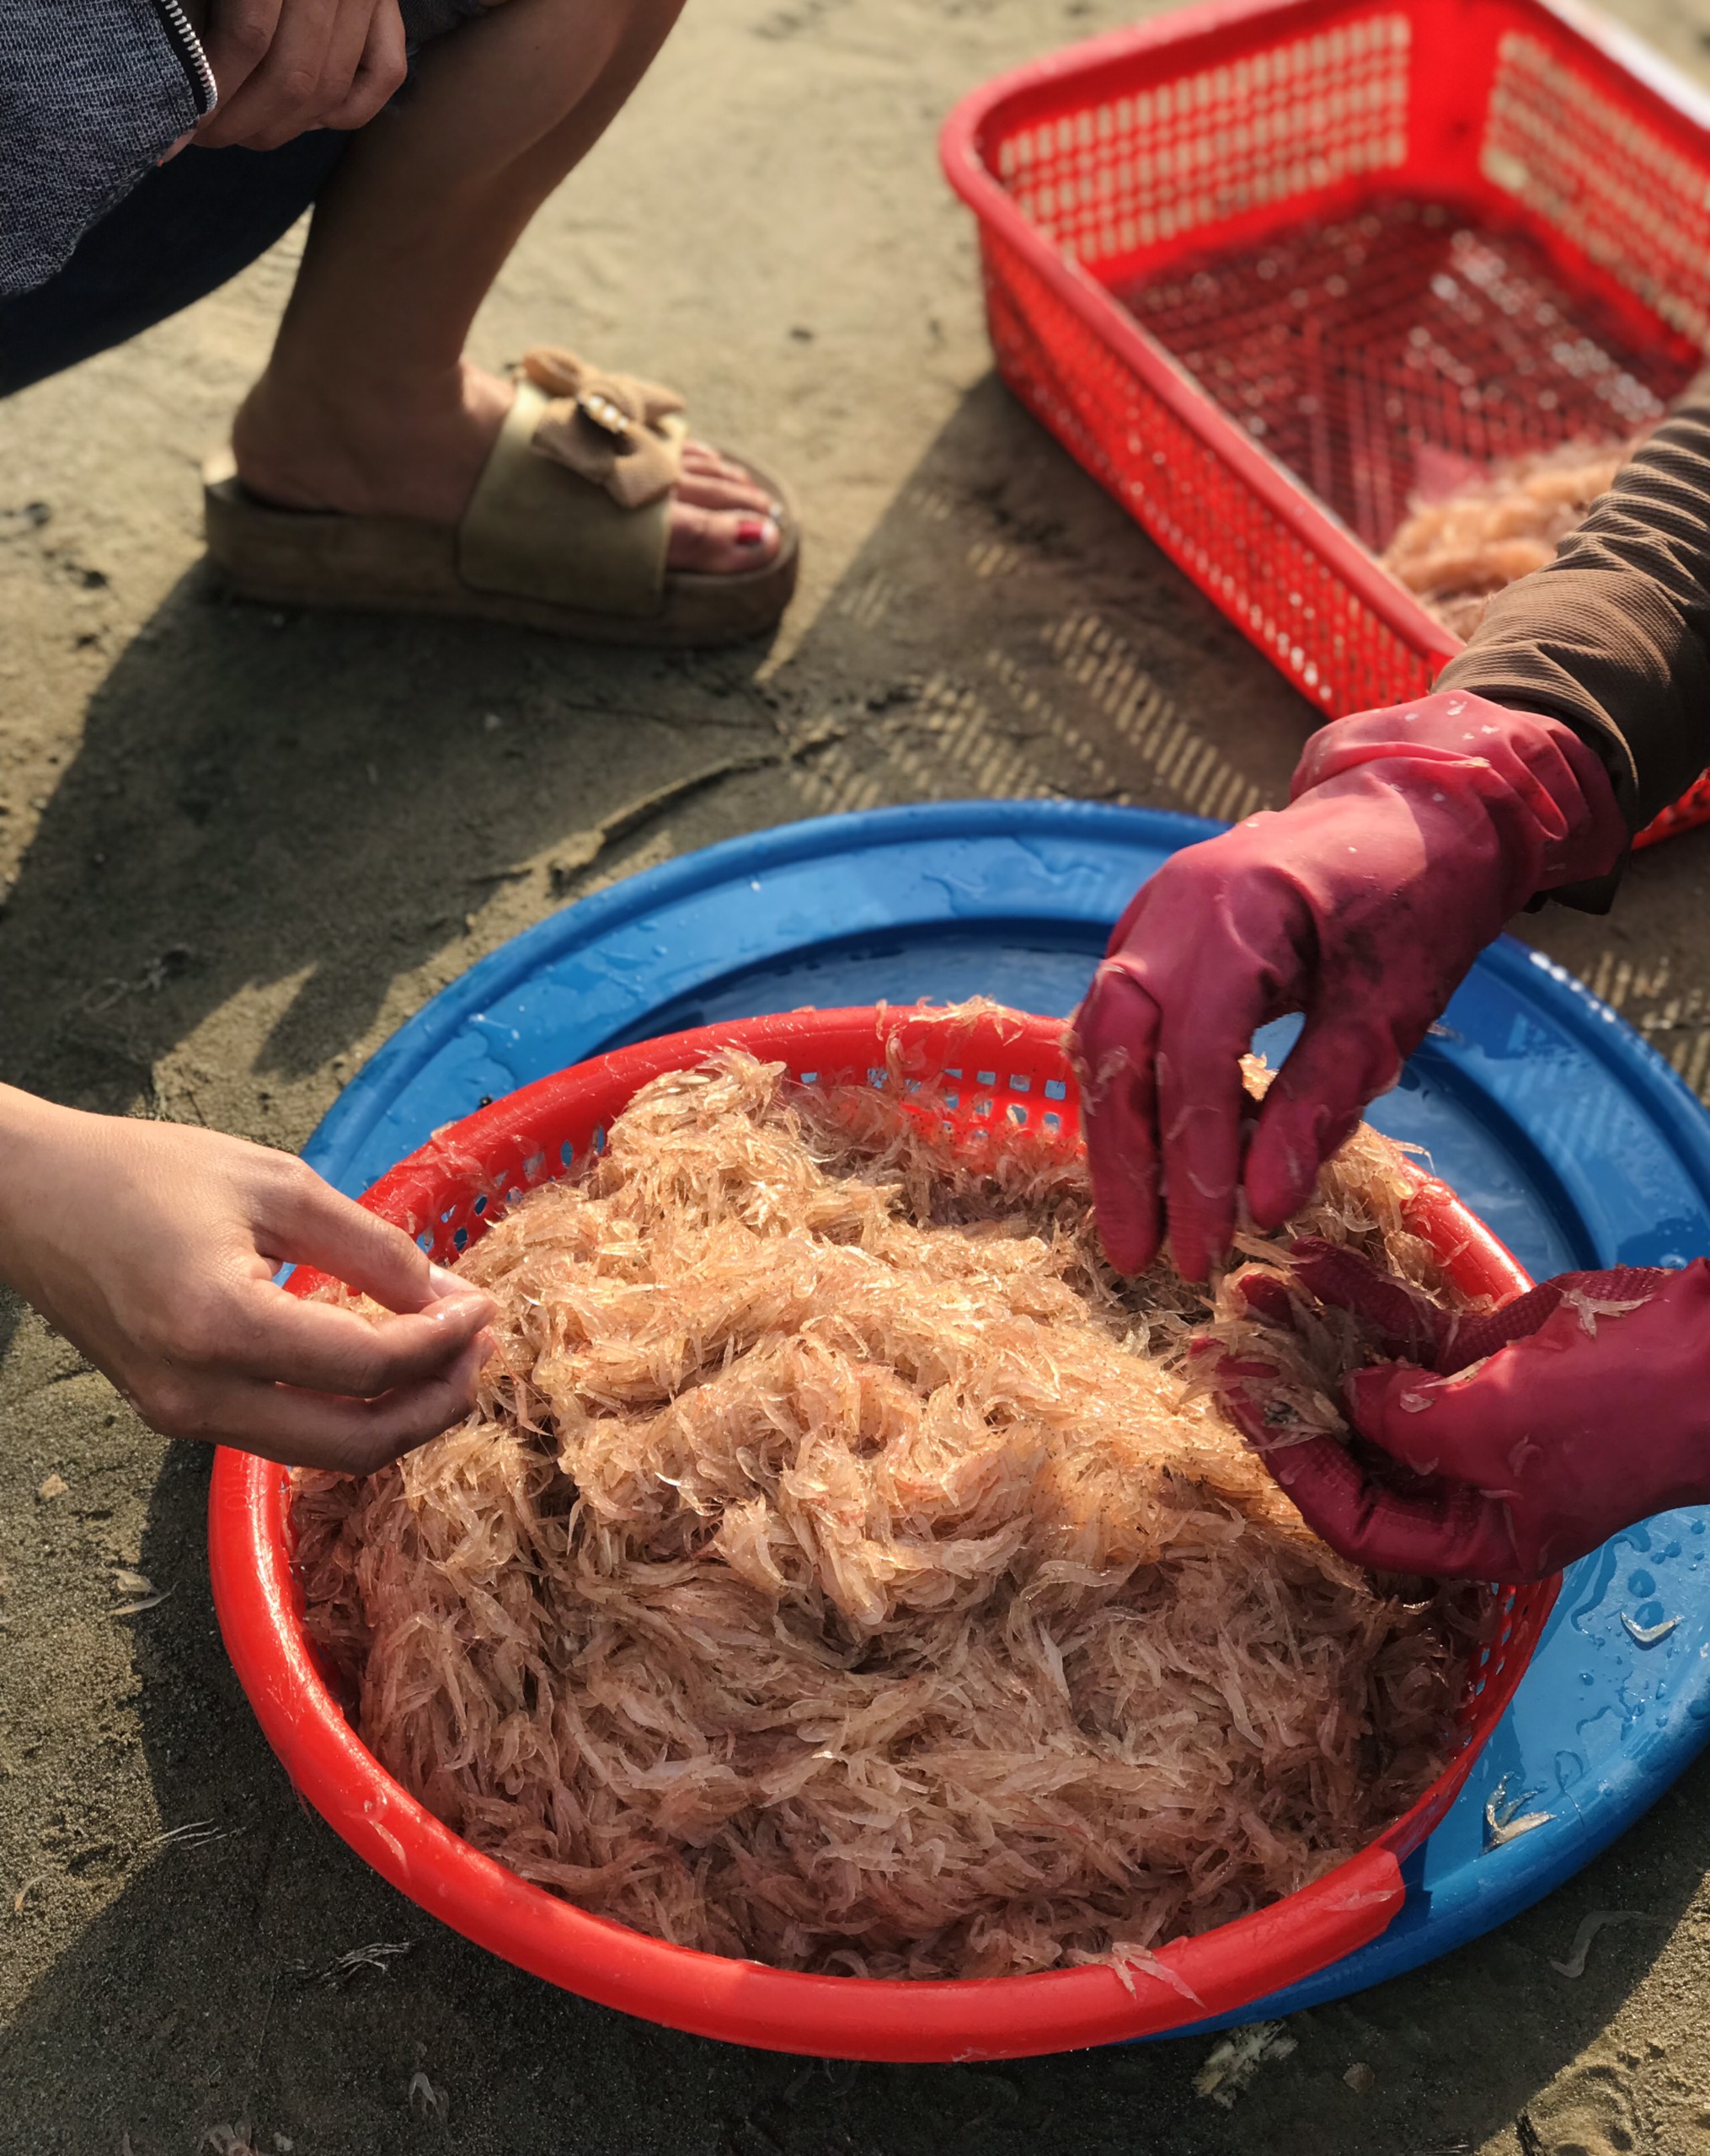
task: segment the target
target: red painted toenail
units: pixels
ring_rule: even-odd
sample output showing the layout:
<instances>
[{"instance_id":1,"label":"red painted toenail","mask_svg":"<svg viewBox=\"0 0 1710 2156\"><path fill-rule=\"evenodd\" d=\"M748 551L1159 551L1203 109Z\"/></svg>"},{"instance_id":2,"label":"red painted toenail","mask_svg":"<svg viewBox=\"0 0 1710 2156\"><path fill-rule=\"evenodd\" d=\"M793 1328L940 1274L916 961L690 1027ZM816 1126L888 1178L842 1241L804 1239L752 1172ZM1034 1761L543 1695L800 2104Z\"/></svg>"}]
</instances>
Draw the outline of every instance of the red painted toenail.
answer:
<instances>
[{"instance_id":1,"label":"red painted toenail","mask_svg":"<svg viewBox=\"0 0 1710 2156\"><path fill-rule=\"evenodd\" d=\"M736 543L744 547L757 547L764 543L767 532L767 526L765 520L758 518L745 518L739 522L736 531Z\"/></svg>"}]
</instances>

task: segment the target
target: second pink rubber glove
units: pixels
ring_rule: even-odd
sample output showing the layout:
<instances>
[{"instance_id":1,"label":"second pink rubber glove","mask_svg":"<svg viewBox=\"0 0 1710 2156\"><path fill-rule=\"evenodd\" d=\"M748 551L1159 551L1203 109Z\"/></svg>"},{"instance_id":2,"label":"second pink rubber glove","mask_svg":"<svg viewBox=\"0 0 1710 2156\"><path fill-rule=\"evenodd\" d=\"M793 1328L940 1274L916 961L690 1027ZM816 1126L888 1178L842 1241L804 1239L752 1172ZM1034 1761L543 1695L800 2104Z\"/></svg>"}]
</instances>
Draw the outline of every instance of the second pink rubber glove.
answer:
<instances>
[{"instance_id":1,"label":"second pink rubber glove","mask_svg":"<svg viewBox=\"0 0 1710 2156\"><path fill-rule=\"evenodd\" d=\"M1345 1140L1368 1102L1389 1087L1480 951L1533 894L1611 872L1628 838L1610 780L1595 753L1566 725L1451 691L1331 723L1312 739L1296 775L1289 808L1259 814L1168 860L1126 909L1076 1021L1095 1199L1106 1253L1120 1271L1140 1271L1157 1255L1168 1229L1174 1262L1188 1278L1200 1278L1228 1250L1241 1184L1257 1225L1274 1229L1304 1203L1322 1164ZM1257 1027L1290 1012L1305 1013L1305 1028L1266 1097L1242 1159L1248 1115L1238 1065Z\"/></svg>"},{"instance_id":2,"label":"second pink rubber glove","mask_svg":"<svg viewBox=\"0 0 1710 2156\"><path fill-rule=\"evenodd\" d=\"M1247 1361L1203 1346L1221 1403L1314 1530L1350 1561L1387 1571L1519 1582L1543 1577L1595 1548L1619 1529L1668 1508L1710 1500L1710 1263L1701 1257L1679 1271L1637 1267L1558 1276L1491 1314L1452 1319L1347 1250L1306 1241L1291 1251L1296 1281L1322 1302L1355 1312L1391 1359L1359 1369L1347 1378L1344 1400L1360 1449L1323 1435L1291 1444L1286 1424L1269 1419L1277 1374L1256 1354ZM1292 1322L1288 1292L1277 1275L1248 1275L1242 1283L1254 1314L1282 1326Z\"/></svg>"}]
</instances>

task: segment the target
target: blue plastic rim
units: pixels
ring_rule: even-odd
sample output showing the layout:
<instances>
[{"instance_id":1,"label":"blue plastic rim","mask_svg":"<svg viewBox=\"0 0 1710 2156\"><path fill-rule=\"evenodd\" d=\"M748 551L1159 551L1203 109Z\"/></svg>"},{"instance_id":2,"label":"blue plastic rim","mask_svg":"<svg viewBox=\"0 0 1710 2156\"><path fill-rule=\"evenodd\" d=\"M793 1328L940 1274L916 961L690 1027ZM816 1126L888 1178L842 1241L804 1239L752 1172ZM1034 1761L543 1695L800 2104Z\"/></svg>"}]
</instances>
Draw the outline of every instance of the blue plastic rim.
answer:
<instances>
[{"instance_id":1,"label":"blue plastic rim","mask_svg":"<svg viewBox=\"0 0 1710 2156\"><path fill-rule=\"evenodd\" d=\"M1077 1003L1118 913L1164 857L1220 827L1183 814L1055 802L943 803L817 819L728 842L648 872L553 915L494 952L425 1006L350 1083L305 1150L339 1187L358 1193L441 1127L522 1084L625 1043L706 1022L803 1006L991 996L1020 1008L1066 1016ZM1448 1817L1407 1865L1408 1904L1379 1941L1229 2020L1275 2018L1354 1992L1435 1957L1526 1908L1596 1855L1664 1791L1710 1736L1710 1583L1704 1515L1681 1510L1627 1530L1572 1569L1529 1672ZM1710 1117L1662 1058L1562 968L1507 937L1482 957L1395 1091L1372 1107L1375 1125L1428 1148L1433 1165L1538 1278L1580 1266L1681 1264L1710 1251ZM1294 1021L1260 1037L1274 1061L1286 1049Z\"/></svg>"}]
</instances>

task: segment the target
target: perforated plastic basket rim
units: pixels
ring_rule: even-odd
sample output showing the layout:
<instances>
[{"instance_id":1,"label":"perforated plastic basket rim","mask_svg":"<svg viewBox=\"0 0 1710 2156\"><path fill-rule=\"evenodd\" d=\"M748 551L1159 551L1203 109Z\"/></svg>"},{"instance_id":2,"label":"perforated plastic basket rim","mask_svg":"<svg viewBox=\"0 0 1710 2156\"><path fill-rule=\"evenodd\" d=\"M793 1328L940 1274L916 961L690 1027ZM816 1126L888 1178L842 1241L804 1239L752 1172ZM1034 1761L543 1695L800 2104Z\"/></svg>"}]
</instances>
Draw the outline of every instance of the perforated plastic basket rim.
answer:
<instances>
[{"instance_id":1,"label":"perforated plastic basket rim","mask_svg":"<svg viewBox=\"0 0 1710 2156\"><path fill-rule=\"evenodd\" d=\"M475 1943L566 1989L666 2025L764 2049L869 2060L940 2062L1036 2055L1150 2036L1239 2008L1307 1976L1379 1936L1406 1900L1398 1864L1449 1806L1522 1676L1531 1650L1510 1657L1479 1705L1479 1729L1417 1804L1371 1845L1309 1887L1248 1917L1161 1950L1158 1974L1099 1967L998 1978L922 1983L803 1975L666 1944L560 1900L481 1854L435 1819L365 1748L327 1687L305 1639L288 1550L286 1472L271 1463L223 1448L216 1457L210 1502L210 1569L222 1633L243 1688L294 1785L352 1849L401 1892ZM732 1044L829 1078L880 1070L893 1037L944 1039L943 1016L877 1006L731 1022L637 1044L537 1081L443 1131L378 1182L362 1202L419 1232L447 1225L446 1178L480 1166L488 1190L523 1187L562 1172L542 1131L599 1130L644 1083ZM1531 1284L1512 1255L1441 1185L1422 1177L1415 1223L1467 1276L1506 1294ZM1071 1113L1077 1097L1057 1020L1005 1014L1002 1032L967 1028L954 1038L969 1055L1019 1048L1061 1076ZM1539 1629L1555 1590L1534 1588ZM304 1270L291 1285L306 1294L319 1278Z\"/></svg>"}]
</instances>

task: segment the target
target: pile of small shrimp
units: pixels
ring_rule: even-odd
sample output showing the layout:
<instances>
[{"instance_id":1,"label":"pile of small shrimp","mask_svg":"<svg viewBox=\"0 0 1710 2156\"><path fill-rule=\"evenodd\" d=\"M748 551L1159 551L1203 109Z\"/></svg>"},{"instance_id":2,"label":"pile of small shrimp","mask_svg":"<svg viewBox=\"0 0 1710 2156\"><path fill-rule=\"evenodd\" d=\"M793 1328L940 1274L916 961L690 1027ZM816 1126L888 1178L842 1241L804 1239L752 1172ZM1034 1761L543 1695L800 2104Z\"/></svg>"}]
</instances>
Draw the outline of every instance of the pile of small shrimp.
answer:
<instances>
[{"instance_id":1,"label":"pile of small shrimp","mask_svg":"<svg viewBox=\"0 0 1710 2156\"><path fill-rule=\"evenodd\" d=\"M1580 441L1500 463L1437 501L1417 504L1382 555L1383 563L1442 621L1464 639L1472 637L1494 594L1552 560L1559 542L1579 525L1597 498L1609 488L1638 445L1630 441L1595 444Z\"/></svg>"},{"instance_id":2,"label":"pile of small shrimp","mask_svg":"<svg viewBox=\"0 0 1710 2156\"><path fill-rule=\"evenodd\" d=\"M497 1351L469 1421L366 1481L302 1472L293 1512L311 1634L348 1687L356 1728L385 1766L451 1828L531 1881L665 1940L788 1968L900 1978L991 1976L1103 1961L1118 1965L1290 1893L1366 1844L1440 1771L1467 1640L1445 1598L1404 1600L1318 1543L1253 1455L1182 1374L1186 1341L1219 1313L1164 1262L1125 1281L1102 1257L1079 1146L1023 1137L969 1156L923 1093L794 1084L782 1068L733 1051L644 1087L583 1175L527 1193L462 1259L458 1270L498 1300ZM1301 1229L1357 1245L1445 1299L1453 1291L1402 1219L1395 1150L1363 1130L1327 1171Z\"/></svg>"}]
</instances>

